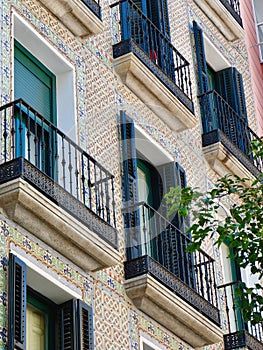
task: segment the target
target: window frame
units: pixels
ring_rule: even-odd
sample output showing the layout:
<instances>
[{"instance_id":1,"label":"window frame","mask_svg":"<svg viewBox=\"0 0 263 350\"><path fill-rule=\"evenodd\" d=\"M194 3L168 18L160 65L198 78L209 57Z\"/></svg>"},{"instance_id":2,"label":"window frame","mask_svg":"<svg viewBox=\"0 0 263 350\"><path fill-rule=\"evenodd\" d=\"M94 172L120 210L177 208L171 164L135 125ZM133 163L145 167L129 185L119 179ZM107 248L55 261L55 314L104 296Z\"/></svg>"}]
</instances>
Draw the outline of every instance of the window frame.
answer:
<instances>
[{"instance_id":1,"label":"window frame","mask_svg":"<svg viewBox=\"0 0 263 350\"><path fill-rule=\"evenodd\" d=\"M46 326L45 329L45 339L46 343L45 348L47 350L53 350L55 345L54 339L56 339L55 331L57 324L57 304L56 304L44 296L33 289L27 285L27 297L26 306L28 304L40 311L45 315L45 322Z\"/></svg>"},{"instance_id":2,"label":"window frame","mask_svg":"<svg viewBox=\"0 0 263 350\"><path fill-rule=\"evenodd\" d=\"M262 36L263 34L263 20L262 22L258 22L255 8L256 8L255 2L259 0L252 0L252 4L254 17L255 26L257 38L257 43L259 51L259 58L261 65L263 62L263 39L261 42L260 39L260 34L259 27L262 27Z\"/></svg>"},{"instance_id":3,"label":"window frame","mask_svg":"<svg viewBox=\"0 0 263 350\"><path fill-rule=\"evenodd\" d=\"M148 335L141 335L140 338L140 350L144 350L144 344L152 348L151 350L163 350L167 348L163 347L161 344L157 344L153 341L155 340L149 340L147 336Z\"/></svg>"},{"instance_id":4,"label":"window frame","mask_svg":"<svg viewBox=\"0 0 263 350\"><path fill-rule=\"evenodd\" d=\"M50 348L49 343L47 349L51 350L69 348L73 350L81 349L81 343L84 350L93 350L94 345L93 332L93 323L92 308L74 295L57 286L54 282L52 287L56 289L62 299L60 301L56 300L56 302L50 300L51 304L56 309L55 345ZM46 303L49 298L42 294L30 288L31 281L28 277L32 268L32 264L27 265L27 259L12 251L9 255L8 288L8 345L7 350L26 350L26 317L27 295L28 292L42 302ZM43 278L47 280L47 285L40 279L44 286L41 286L45 292L50 286L49 274ZM68 327L71 327L70 332L68 332ZM50 293L54 293L54 290Z\"/></svg>"}]
</instances>

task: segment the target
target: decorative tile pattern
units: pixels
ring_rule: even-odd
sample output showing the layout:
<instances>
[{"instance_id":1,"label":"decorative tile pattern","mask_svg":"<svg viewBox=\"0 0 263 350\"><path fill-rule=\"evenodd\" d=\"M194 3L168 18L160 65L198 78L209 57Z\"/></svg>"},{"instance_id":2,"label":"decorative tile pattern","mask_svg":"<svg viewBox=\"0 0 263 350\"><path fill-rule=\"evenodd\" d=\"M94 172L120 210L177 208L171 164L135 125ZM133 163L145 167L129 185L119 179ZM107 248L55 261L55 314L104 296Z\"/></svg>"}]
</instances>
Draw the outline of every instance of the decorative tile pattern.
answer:
<instances>
[{"instance_id":1,"label":"decorative tile pattern","mask_svg":"<svg viewBox=\"0 0 263 350\"><path fill-rule=\"evenodd\" d=\"M174 160L179 161L186 171L188 184L192 186L199 186L203 192L215 181L217 175L206 165L201 148L201 124L191 130L175 134L158 118L130 91L122 84L112 69L112 43L115 39L114 34L117 25L115 15L108 6L116 0L102 1L104 32L83 41L77 39L51 14L36 0L12 0L8 1L0 1L0 17L2 21L0 28L1 45L0 56L1 78L0 83L1 105L11 101L13 92L12 71L12 12L16 11L46 40L75 67L76 106L78 138L79 144L115 175L115 195L117 211L117 226L120 233L120 250L125 260L125 253L122 229L120 174L117 116L121 110L125 110L148 135L169 153ZM69 261L23 231L2 221L0 230L0 350L5 348L7 331L6 306L8 253L10 244L18 247L41 266L48 267L49 271L62 280L65 285L71 285L81 289L85 302L94 307L94 321L96 350L139 350L140 335L143 334L152 339L163 348L168 350L191 350L188 346L134 308L126 297L123 282L123 266L119 265L99 272L92 276L77 269ZM216 32L212 23L202 13L192 0L188 0L188 7L185 0L169 0L168 4L170 16L171 34L173 45L192 63L193 44L188 29L194 19L201 24L209 38L227 60L241 70L244 75L246 95L249 106L248 111L250 123L255 126L253 101L244 42L227 43L220 33ZM213 250L212 243L208 242L205 248L216 258L218 275L218 281L222 280L221 268L218 249ZM203 348L206 350L223 350L222 343ZM195 66L191 63L191 81L195 81ZM199 113L198 103L195 96L195 112ZM196 97L196 87L193 85L193 93ZM3 124L1 120L0 133Z\"/></svg>"}]
</instances>

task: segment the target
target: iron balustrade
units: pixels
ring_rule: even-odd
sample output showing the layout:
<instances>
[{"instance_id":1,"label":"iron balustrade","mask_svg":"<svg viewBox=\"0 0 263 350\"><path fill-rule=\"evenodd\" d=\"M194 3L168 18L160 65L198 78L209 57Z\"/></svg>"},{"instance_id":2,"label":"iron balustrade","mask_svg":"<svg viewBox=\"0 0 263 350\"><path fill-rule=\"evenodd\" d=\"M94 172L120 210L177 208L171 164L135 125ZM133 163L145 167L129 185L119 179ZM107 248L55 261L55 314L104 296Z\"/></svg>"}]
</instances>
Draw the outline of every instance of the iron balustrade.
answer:
<instances>
[{"instance_id":1,"label":"iron balustrade","mask_svg":"<svg viewBox=\"0 0 263 350\"><path fill-rule=\"evenodd\" d=\"M243 25L242 22L240 7L240 3L239 0L220 0L221 2L225 7L231 14L239 24L241 26Z\"/></svg>"},{"instance_id":2,"label":"iron balustrade","mask_svg":"<svg viewBox=\"0 0 263 350\"><path fill-rule=\"evenodd\" d=\"M133 1L129 0L123 0L112 5L114 22L118 22L118 27L115 28L114 39L114 44L132 39L132 40L144 53L148 57L150 61L160 68L167 78L179 88L183 94L187 96L190 101L192 101L192 94L190 74L190 66L188 62L179 51L175 49L171 43L170 38L158 29Z\"/></svg>"},{"instance_id":3,"label":"iron balustrade","mask_svg":"<svg viewBox=\"0 0 263 350\"><path fill-rule=\"evenodd\" d=\"M73 196L106 223L116 228L114 193L114 176L109 173L105 168L67 136L24 101L20 99L0 107L1 127L1 165L20 157L25 159L32 164L61 187Z\"/></svg>"},{"instance_id":4,"label":"iron balustrade","mask_svg":"<svg viewBox=\"0 0 263 350\"><path fill-rule=\"evenodd\" d=\"M96 16L100 19L102 19L101 13L101 9L100 0L81 0L85 5L91 9Z\"/></svg>"},{"instance_id":5,"label":"iron balustrade","mask_svg":"<svg viewBox=\"0 0 263 350\"><path fill-rule=\"evenodd\" d=\"M171 222L159 213L153 208L144 202L140 202L123 209L125 228L127 255L127 260L131 260L146 256L150 257L176 276L183 282L211 304L217 307L217 294L215 277L214 260L207 254L203 250L199 250L192 253L186 251L191 239L174 226Z\"/></svg>"},{"instance_id":6,"label":"iron balustrade","mask_svg":"<svg viewBox=\"0 0 263 350\"><path fill-rule=\"evenodd\" d=\"M237 340L239 336L240 338L239 333L243 331L247 333L259 341L263 343L263 322L254 325L250 322L245 322L240 308L242 301L240 294L241 293L237 293L237 288L241 289L240 282L231 282L226 284L218 286L218 288L223 299L225 305L227 326L229 334L233 335L232 338L235 339L234 334L237 334ZM230 343L228 348L232 348ZM255 309L254 312L259 311Z\"/></svg>"},{"instance_id":7,"label":"iron balustrade","mask_svg":"<svg viewBox=\"0 0 263 350\"><path fill-rule=\"evenodd\" d=\"M251 141L256 140L260 141L260 139L254 131L249 127L246 119L238 115L235 111L214 89L199 96L202 116L203 134L205 134L217 129L220 129L227 138L256 166L259 171L263 172L263 167L262 158L259 157L255 159L253 153L251 150Z\"/></svg>"}]
</instances>

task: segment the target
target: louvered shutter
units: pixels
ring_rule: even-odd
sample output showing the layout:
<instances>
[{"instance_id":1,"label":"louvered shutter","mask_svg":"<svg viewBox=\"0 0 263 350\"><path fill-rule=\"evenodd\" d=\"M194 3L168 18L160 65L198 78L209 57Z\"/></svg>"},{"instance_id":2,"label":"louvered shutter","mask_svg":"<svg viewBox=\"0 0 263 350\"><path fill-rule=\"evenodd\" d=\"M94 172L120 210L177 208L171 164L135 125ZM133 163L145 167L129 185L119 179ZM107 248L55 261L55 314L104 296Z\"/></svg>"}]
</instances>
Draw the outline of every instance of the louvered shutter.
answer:
<instances>
[{"instance_id":1,"label":"louvered shutter","mask_svg":"<svg viewBox=\"0 0 263 350\"><path fill-rule=\"evenodd\" d=\"M203 131L204 133L210 131L212 121L212 117L211 98L209 95L203 95L209 90L208 79L207 63L206 62L205 49L203 37L203 31L194 20L193 26L195 45L196 57L198 77L198 94L201 96L199 100L200 102L201 113L202 117Z\"/></svg>"},{"instance_id":2,"label":"louvered shutter","mask_svg":"<svg viewBox=\"0 0 263 350\"><path fill-rule=\"evenodd\" d=\"M138 189L137 182L137 169L136 152L135 133L133 120L127 116L124 112L121 112L120 117L120 129L122 149L123 159L122 180L123 206L124 208L136 204L138 197L137 193ZM140 215L138 207L135 206L134 209L129 209L124 212L124 221L127 258L130 259L138 257L141 251L141 247L140 243L141 239L140 222Z\"/></svg>"},{"instance_id":3,"label":"louvered shutter","mask_svg":"<svg viewBox=\"0 0 263 350\"><path fill-rule=\"evenodd\" d=\"M92 315L91 308L81 300L77 300L78 306L77 304L78 310L77 318L78 328L78 343L79 341L78 348L80 350L92 350L93 348L93 338L92 319Z\"/></svg>"},{"instance_id":4,"label":"louvered shutter","mask_svg":"<svg viewBox=\"0 0 263 350\"><path fill-rule=\"evenodd\" d=\"M202 30L194 20L193 25L195 44L196 55L198 74L198 83L199 95L200 95L208 91L208 78L207 65L206 60L204 43L203 36L203 32Z\"/></svg>"},{"instance_id":5,"label":"louvered shutter","mask_svg":"<svg viewBox=\"0 0 263 350\"><path fill-rule=\"evenodd\" d=\"M53 105L55 102L55 83L56 77L48 70L21 45L17 42L15 42L14 53L14 91L15 99L22 98L38 112L47 119L56 124L56 120L54 114Z\"/></svg>"},{"instance_id":6,"label":"louvered shutter","mask_svg":"<svg viewBox=\"0 0 263 350\"><path fill-rule=\"evenodd\" d=\"M170 31L169 24L168 9L167 0L158 0L154 1L150 1L149 4L149 11L148 9L150 19L155 25L162 33L165 37L170 38Z\"/></svg>"},{"instance_id":7,"label":"louvered shutter","mask_svg":"<svg viewBox=\"0 0 263 350\"><path fill-rule=\"evenodd\" d=\"M26 284L26 264L17 257L10 253L9 260L9 274L8 297L8 350L25 350L26 348Z\"/></svg>"},{"instance_id":8,"label":"louvered shutter","mask_svg":"<svg viewBox=\"0 0 263 350\"><path fill-rule=\"evenodd\" d=\"M72 299L60 305L58 310L58 314L59 340L59 350L79 350L77 346L78 342L77 336L76 321L77 307L76 300Z\"/></svg>"},{"instance_id":9,"label":"louvered shutter","mask_svg":"<svg viewBox=\"0 0 263 350\"><path fill-rule=\"evenodd\" d=\"M160 233L158 242L159 250L159 262L183 281L192 287L195 285L194 281L193 256L185 251L189 238L183 234L189 226L189 217L183 218L176 213L174 216L169 218L170 221L176 228L169 226L162 230L161 235ZM186 177L184 169L177 163L172 162L161 166L158 169L161 176L161 183L159 187L164 194L168 192L170 188L180 186L181 188L186 187ZM160 209L162 215L167 216L167 208L165 202Z\"/></svg>"},{"instance_id":10,"label":"louvered shutter","mask_svg":"<svg viewBox=\"0 0 263 350\"><path fill-rule=\"evenodd\" d=\"M217 72L216 73L216 89L218 92L228 103L235 111L239 116L245 120L247 120L246 106L244 92L242 76L235 67L230 67Z\"/></svg>"},{"instance_id":11,"label":"louvered shutter","mask_svg":"<svg viewBox=\"0 0 263 350\"><path fill-rule=\"evenodd\" d=\"M248 130L248 123L245 99L242 76L235 67L232 67L216 72L216 89L226 102L230 105L235 112L234 114L231 110L228 110L227 118L221 118L219 121L220 128L241 151L248 155L250 148L251 139Z\"/></svg>"},{"instance_id":12,"label":"louvered shutter","mask_svg":"<svg viewBox=\"0 0 263 350\"><path fill-rule=\"evenodd\" d=\"M176 163L177 175L178 182L178 186L182 189L186 187L187 187L186 175L185 170L181 167L179 163ZM190 225L190 217L188 216L184 217L179 217L177 218L178 222L178 228L179 228L181 232L185 233L189 227Z\"/></svg>"},{"instance_id":13,"label":"louvered shutter","mask_svg":"<svg viewBox=\"0 0 263 350\"><path fill-rule=\"evenodd\" d=\"M80 300L72 299L64 303L59 306L58 311L59 345L59 350L93 350L92 320L91 308L84 303Z\"/></svg>"}]
</instances>

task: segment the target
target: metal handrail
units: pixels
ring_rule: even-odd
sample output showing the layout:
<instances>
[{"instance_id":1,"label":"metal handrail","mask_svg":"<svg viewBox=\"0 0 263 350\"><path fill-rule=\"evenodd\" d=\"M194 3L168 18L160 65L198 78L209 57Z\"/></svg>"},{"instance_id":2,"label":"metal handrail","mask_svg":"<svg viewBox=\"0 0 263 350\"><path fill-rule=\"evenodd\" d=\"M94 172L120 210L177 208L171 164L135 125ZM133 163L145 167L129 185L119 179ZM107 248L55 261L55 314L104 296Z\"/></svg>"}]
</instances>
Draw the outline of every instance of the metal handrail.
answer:
<instances>
[{"instance_id":1,"label":"metal handrail","mask_svg":"<svg viewBox=\"0 0 263 350\"><path fill-rule=\"evenodd\" d=\"M201 249L192 253L188 252L186 248L192 239L182 232L169 220L145 202L140 202L128 206L123 209L126 236L127 258L128 261L147 255L156 261L176 276L201 296L212 304L217 307L217 294L215 276L215 268L214 266L215 260Z\"/></svg>"},{"instance_id":2,"label":"metal handrail","mask_svg":"<svg viewBox=\"0 0 263 350\"><path fill-rule=\"evenodd\" d=\"M116 227L114 192L114 177L109 171L54 125L22 99L18 99L0 107L0 116L3 121L0 138L2 164L20 157L24 157L26 159L68 192L80 201L99 217L112 226Z\"/></svg>"},{"instance_id":3,"label":"metal handrail","mask_svg":"<svg viewBox=\"0 0 263 350\"><path fill-rule=\"evenodd\" d=\"M117 43L130 39L132 39L137 45L149 58L152 62L158 66L167 77L192 101L192 92L190 74L190 64L176 48L172 44L170 38L159 29L141 10L132 0L122 0L110 5L112 9L117 10L118 8L118 14L115 19L119 22L118 31L114 36Z\"/></svg>"}]
</instances>

